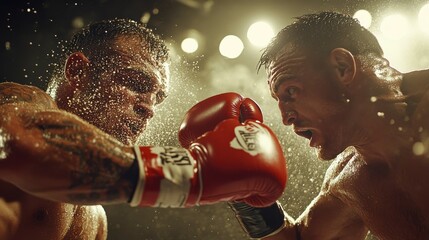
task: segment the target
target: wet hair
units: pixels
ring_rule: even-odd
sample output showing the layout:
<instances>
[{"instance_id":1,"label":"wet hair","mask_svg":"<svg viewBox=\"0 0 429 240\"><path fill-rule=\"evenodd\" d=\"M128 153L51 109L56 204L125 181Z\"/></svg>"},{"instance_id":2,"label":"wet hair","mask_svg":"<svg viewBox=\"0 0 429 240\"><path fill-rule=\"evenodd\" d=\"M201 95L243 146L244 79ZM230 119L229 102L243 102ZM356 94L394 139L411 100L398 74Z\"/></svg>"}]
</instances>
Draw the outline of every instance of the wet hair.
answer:
<instances>
[{"instance_id":1,"label":"wet hair","mask_svg":"<svg viewBox=\"0 0 429 240\"><path fill-rule=\"evenodd\" d=\"M69 55L75 52L81 52L90 58L95 56L100 53L107 52L110 48L111 44L120 36L136 36L141 38L144 43L147 50L157 62L160 65L168 61L169 57L168 49L163 40L157 35L153 33L151 29L147 28L142 24L132 20L126 19L114 19L110 20L104 20L92 23L83 28L73 35L72 39L61 46L61 50L63 54L59 57L59 65L57 63L48 86L48 92L53 92L58 85L64 78L63 67L64 63Z\"/></svg>"},{"instance_id":2,"label":"wet hair","mask_svg":"<svg viewBox=\"0 0 429 240\"><path fill-rule=\"evenodd\" d=\"M112 20L105 20L93 23L82 29L76 33L65 47L64 51L67 56L78 51L82 52L86 55L90 52L98 48L110 43L120 36L137 36L141 37L150 53L154 56L155 60L162 62L168 61L168 50L164 43L158 36L153 33L151 29L147 28L135 21L127 19L114 19Z\"/></svg>"},{"instance_id":3,"label":"wet hair","mask_svg":"<svg viewBox=\"0 0 429 240\"><path fill-rule=\"evenodd\" d=\"M264 49L257 67L258 71L263 65L266 69L270 63L275 59L277 55L284 46L289 43L317 57L327 56L333 49L341 47L347 49L354 55L373 54L382 58L383 51L376 38L373 34L359 24L357 20L348 15L335 12L321 12L319 13L304 15L296 18L296 21L282 29L272 40L268 46Z\"/></svg>"}]
</instances>

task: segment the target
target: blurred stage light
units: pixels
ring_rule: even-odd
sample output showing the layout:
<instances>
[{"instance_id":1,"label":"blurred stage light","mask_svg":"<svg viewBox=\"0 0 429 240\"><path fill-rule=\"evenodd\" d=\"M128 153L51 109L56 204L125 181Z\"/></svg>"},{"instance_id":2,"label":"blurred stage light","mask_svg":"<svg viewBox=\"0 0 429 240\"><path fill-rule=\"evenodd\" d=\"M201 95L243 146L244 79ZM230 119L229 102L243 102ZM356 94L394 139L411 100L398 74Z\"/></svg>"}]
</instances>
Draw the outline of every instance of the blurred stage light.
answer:
<instances>
[{"instance_id":1,"label":"blurred stage light","mask_svg":"<svg viewBox=\"0 0 429 240\"><path fill-rule=\"evenodd\" d=\"M366 10L363 9L356 11L352 18L354 18L358 20L362 26L368 29L371 25L372 21L372 17L370 13Z\"/></svg>"},{"instance_id":2,"label":"blurred stage light","mask_svg":"<svg viewBox=\"0 0 429 240\"><path fill-rule=\"evenodd\" d=\"M199 45L197 40L193 38L186 38L182 41L181 46L182 50L187 53L193 53L198 50L198 47Z\"/></svg>"},{"instance_id":3,"label":"blurred stage light","mask_svg":"<svg viewBox=\"0 0 429 240\"><path fill-rule=\"evenodd\" d=\"M421 8L419 12L418 19L420 28L424 33L429 34L429 3L428 3Z\"/></svg>"},{"instance_id":4,"label":"blurred stage light","mask_svg":"<svg viewBox=\"0 0 429 240\"><path fill-rule=\"evenodd\" d=\"M236 58L241 54L244 48L244 47L243 43L239 37L232 35L228 35L223 38L220 43L219 48L221 55L231 59Z\"/></svg>"},{"instance_id":5,"label":"blurred stage light","mask_svg":"<svg viewBox=\"0 0 429 240\"><path fill-rule=\"evenodd\" d=\"M391 39L398 39L406 35L409 30L408 23L407 19L403 16L399 14L394 14L388 16L384 18L380 26L380 30L382 34Z\"/></svg>"},{"instance_id":6,"label":"blurred stage light","mask_svg":"<svg viewBox=\"0 0 429 240\"><path fill-rule=\"evenodd\" d=\"M274 36L274 32L273 29L268 23L264 22L257 22L252 24L249 28L247 32L247 36L250 42L254 45L259 47L263 47L267 46L270 41Z\"/></svg>"},{"instance_id":7,"label":"blurred stage light","mask_svg":"<svg viewBox=\"0 0 429 240\"><path fill-rule=\"evenodd\" d=\"M195 56L197 55L190 55L193 54L200 54L204 51L205 45L205 38L198 30L194 29L189 29L185 31L184 31L181 36L178 37L182 39L183 39L180 45L180 49L181 48L183 52L190 54L189 57Z\"/></svg>"},{"instance_id":8,"label":"blurred stage light","mask_svg":"<svg viewBox=\"0 0 429 240\"><path fill-rule=\"evenodd\" d=\"M72 22L72 26L76 29L80 29L80 28L84 27L85 23L84 24L84 19L82 17L78 16L79 17L75 17Z\"/></svg>"}]
</instances>

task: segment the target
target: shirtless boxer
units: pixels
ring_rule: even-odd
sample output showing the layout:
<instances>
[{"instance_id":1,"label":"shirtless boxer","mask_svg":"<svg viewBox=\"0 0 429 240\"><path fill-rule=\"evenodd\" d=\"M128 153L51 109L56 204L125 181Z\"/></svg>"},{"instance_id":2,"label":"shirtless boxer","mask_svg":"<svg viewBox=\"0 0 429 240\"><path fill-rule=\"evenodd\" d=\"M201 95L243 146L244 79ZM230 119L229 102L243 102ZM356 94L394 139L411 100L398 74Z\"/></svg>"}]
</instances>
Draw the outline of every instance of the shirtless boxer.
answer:
<instances>
[{"instance_id":1,"label":"shirtless boxer","mask_svg":"<svg viewBox=\"0 0 429 240\"><path fill-rule=\"evenodd\" d=\"M317 240L336 239L364 239L369 231L380 239L429 239L429 70L402 73L389 66L375 37L349 16L332 12L300 16L297 21L281 30L265 50L260 61L260 66L265 66L268 71L268 82L273 97L278 103L284 125L292 126L296 134L309 139L309 145L317 149L319 158L323 160L335 159L327 171L319 194L298 218L294 219L282 210L278 203L266 208L254 208L242 203L232 204L242 225L252 238Z\"/></svg>"},{"instance_id":2,"label":"shirtless boxer","mask_svg":"<svg viewBox=\"0 0 429 240\"><path fill-rule=\"evenodd\" d=\"M125 144L134 143L138 135L144 128L146 121L152 117L154 105L162 101L165 96L166 84L169 78L165 63L168 59L168 51L163 42L149 30L133 21L123 20L116 20L94 23L75 34L64 50L66 59L62 59L51 80L48 91L53 99L37 88L9 83L0 84L0 100L3 121L10 113L3 114L4 109L8 106L18 105L17 109L23 114L32 115L37 107L39 111L58 110L57 106L82 118L108 133ZM11 239L106 239L107 233L106 215L102 206L81 206L50 201L28 194L12 184L2 175L5 181L0 181L0 240ZM115 75L126 80L127 87L138 86L137 82L141 81L141 86L149 89L137 96L143 99L141 105L135 105L138 110L134 113L125 109L133 106L133 98L137 95L125 88L121 91L119 82L112 77L113 67L120 67L121 61L132 67L124 73L130 75ZM132 78L140 72L132 72L135 69L145 69L145 73L152 76L147 79ZM31 136L25 136L29 144L38 144ZM66 117L65 112L57 116L58 121ZM0 150L4 151L4 136L0 145ZM4 123L2 122L1 134L5 134ZM132 64L125 61L136 60ZM136 126L131 129L127 126ZM92 97L98 94L98 98ZM108 59L112 62L103 61Z\"/></svg>"},{"instance_id":3,"label":"shirtless boxer","mask_svg":"<svg viewBox=\"0 0 429 240\"><path fill-rule=\"evenodd\" d=\"M106 239L106 217L101 207L84 207L79 205L128 203L132 206L167 207L187 207L233 200L239 200L254 206L265 206L271 204L282 194L286 181L286 167L280 145L270 129L258 121L262 116L257 104L234 93L223 94L201 102L191 109L182 125L180 141L184 141L192 135L192 144L186 148L132 146L152 115L154 105L164 100L168 77L167 52L163 43L148 30L132 21L116 20L94 24L73 38L64 69L64 79L50 83L48 91L53 98L37 88L11 83L0 83L0 177L4 182L0 223L0 239ZM214 127L202 133L198 127L202 122Z\"/></svg>"}]
</instances>

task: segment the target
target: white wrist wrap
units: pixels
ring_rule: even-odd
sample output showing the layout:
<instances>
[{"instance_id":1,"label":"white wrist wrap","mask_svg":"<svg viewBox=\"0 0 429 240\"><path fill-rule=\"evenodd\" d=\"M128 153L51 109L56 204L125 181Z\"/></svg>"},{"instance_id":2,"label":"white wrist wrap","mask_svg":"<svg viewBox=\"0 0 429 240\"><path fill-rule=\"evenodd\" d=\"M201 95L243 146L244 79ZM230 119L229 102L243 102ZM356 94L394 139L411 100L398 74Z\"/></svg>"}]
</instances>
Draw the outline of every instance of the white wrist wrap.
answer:
<instances>
[{"instance_id":1,"label":"white wrist wrap","mask_svg":"<svg viewBox=\"0 0 429 240\"><path fill-rule=\"evenodd\" d=\"M197 163L188 150L182 148L170 147L135 147L139 168L139 181L137 184L135 192L130 203L131 206L173 207L184 207L188 203L193 181L201 179L193 179L198 176ZM150 185L145 187L145 183Z\"/></svg>"}]
</instances>

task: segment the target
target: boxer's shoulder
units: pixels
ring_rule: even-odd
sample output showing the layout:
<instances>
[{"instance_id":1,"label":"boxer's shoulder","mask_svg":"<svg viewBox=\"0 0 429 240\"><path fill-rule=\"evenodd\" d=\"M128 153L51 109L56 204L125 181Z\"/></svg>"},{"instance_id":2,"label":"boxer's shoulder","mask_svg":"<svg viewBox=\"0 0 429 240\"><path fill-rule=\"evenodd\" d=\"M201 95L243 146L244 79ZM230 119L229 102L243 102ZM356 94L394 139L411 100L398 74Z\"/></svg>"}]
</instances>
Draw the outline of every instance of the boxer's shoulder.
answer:
<instances>
[{"instance_id":1,"label":"boxer's shoulder","mask_svg":"<svg viewBox=\"0 0 429 240\"><path fill-rule=\"evenodd\" d=\"M9 82L0 83L0 105L8 104L13 103L32 103L37 104L44 107L51 108L56 108L56 104L52 98L45 92L39 88L33 86L18 84L20 83Z\"/></svg>"},{"instance_id":2,"label":"boxer's shoulder","mask_svg":"<svg viewBox=\"0 0 429 240\"><path fill-rule=\"evenodd\" d=\"M331 164L326 172L323 185L323 190L330 193L335 194L336 191L341 190L343 185L347 182L354 181L359 178L356 178L362 170L363 162L362 156L352 147L350 147L336 157Z\"/></svg>"}]
</instances>

